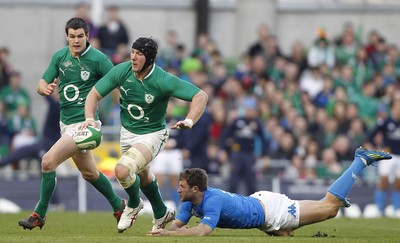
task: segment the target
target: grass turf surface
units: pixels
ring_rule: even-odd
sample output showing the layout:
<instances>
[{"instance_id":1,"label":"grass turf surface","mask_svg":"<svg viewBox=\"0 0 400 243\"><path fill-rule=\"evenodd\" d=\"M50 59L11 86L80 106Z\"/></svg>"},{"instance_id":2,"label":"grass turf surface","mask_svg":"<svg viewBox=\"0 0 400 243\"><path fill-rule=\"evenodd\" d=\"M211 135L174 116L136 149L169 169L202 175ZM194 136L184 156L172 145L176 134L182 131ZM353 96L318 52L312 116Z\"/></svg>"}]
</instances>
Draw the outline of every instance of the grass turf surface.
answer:
<instances>
[{"instance_id":1,"label":"grass turf surface","mask_svg":"<svg viewBox=\"0 0 400 243\"><path fill-rule=\"evenodd\" d=\"M24 230L18 226L18 221L28 216L31 212L24 212L17 214L0 214L0 242L88 242L92 243L103 242L113 242L117 243L128 242L224 242L322 242L326 243L335 242L369 242L373 243L378 242L400 242L400 219L392 219L388 218L376 219L359 219L339 218L312 225L306 226L295 231L293 237L271 237L256 229L242 230L220 229L215 229L212 236L202 237L154 237L146 236L147 231L151 230L151 216L140 214L134 226L122 234L118 234L116 228L116 223L111 213L101 212L91 212L84 214L69 212L50 212L47 217L46 225L42 229L36 228L32 230ZM200 220L196 218L192 218L190 225L196 225Z\"/></svg>"}]
</instances>

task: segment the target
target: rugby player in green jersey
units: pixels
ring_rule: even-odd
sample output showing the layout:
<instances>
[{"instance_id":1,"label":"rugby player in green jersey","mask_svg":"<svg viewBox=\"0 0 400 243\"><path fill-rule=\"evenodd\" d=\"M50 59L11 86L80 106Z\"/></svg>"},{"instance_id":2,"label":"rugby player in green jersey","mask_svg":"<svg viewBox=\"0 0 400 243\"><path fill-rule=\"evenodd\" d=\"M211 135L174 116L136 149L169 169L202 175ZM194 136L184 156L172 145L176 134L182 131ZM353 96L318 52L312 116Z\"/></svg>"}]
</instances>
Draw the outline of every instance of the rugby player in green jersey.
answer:
<instances>
[{"instance_id":1,"label":"rugby player in green jersey","mask_svg":"<svg viewBox=\"0 0 400 243\"><path fill-rule=\"evenodd\" d=\"M85 109L86 122L82 128L89 126L95 126L96 110L99 101L117 87L120 92L121 121L122 125L120 137L120 143L122 155L115 168L115 176L130 197L118 225L118 231L123 232L134 223L139 212L143 207L143 203L139 193L139 188L150 201L154 213L153 230L165 228L166 224L174 219L175 211L167 208L162 199L155 176L149 171L150 163L164 147L169 136L165 120L168 101L172 97L191 102L189 110L185 120L178 121L170 129L190 129L199 120L205 109L209 98L206 93L191 83L183 80L165 71L154 63L158 47L155 41L150 38L141 37L133 43L130 60L116 66L104 77L98 82L90 92L86 100Z\"/></svg>"},{"instance_id":2,"label":"rugby player in green jersey","mask_svg":"<svg viewBox=\"0 0 400 243\"><path fill-rule=\"evenodd\" d=\"M114 216L118 222L125 207L126 201L120 199L113 189L108 179L101 173L97 169L92 150L80 151L76 145L73 136L83 122L85 122L84 107L87 94L97 82L101 78L109 72L113 67L113 65L106 55L92 47L88 42L88 29L87 24L83 19L75 17L69 20L66 24L65 30L68 46L59 50L54 54L48 67L39 81L37 87L37 92L43 96L49 96L54 92L57 85L59 86L60 102L60 127L62 136L50 149L42 158L42 177L40 193L40 199L34 211L30 217L19 221L19 225L25 229L32 229L38 226L41 230L45 223L45 218L48 208L50 200L56 187L56 168L67 159L71 158L81 173L83 178L89 182L101 193L105 196L113 208ZM98 119L98 112L94 111L93 117L97 127L101 127L101 123Z\"/></svg>"}]
</instances>

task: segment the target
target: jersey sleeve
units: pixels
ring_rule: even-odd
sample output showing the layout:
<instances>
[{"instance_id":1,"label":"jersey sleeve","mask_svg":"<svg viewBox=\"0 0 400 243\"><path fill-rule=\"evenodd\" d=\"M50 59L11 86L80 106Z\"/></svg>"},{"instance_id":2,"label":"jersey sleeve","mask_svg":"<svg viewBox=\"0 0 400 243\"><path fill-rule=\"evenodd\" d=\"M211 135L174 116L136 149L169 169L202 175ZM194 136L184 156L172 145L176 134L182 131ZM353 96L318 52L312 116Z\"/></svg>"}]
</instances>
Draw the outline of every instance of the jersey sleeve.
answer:
<instances>
[{"instance_id":1,"label":"jersey sleeve","mask_svg":"<svg viewBox=\"0 0 400 243\"><path fill-rule=\"evenodd\" d=\"M218 196L212 196L207 199L203 206L203 212L204 214L202 220L201 218L201 223L205 224L209 226L213 229L216 227L219 221L223 202L221 198Z\"/></svg>"},{"instance_id":2,"label":"jersey sleeve","mask_svg":"<svg viewBox=\"0 0 400 243\"><path fill-rule=\"evenodd\" d=\"M98 63L99 67L99 73L100 73L102 77L106 75L114 66L112 62L106 57L104 57L104 59Z\"/></svg>"},{"instance_id":3,"label":"jersey sleeve","mask_svg":"<svg viewBox=\"0 0 400 243\"><path fill-rule=\"evenodd\" d=\"M181 221L186 224L189 222L192 216L191 213L191 203L189 202L183 202L181 205L180 209L177 215L176 214L176 219L180 220Z\"/></svg>"},{"instance_id":4,"label":"jersey sleeve","mask_svg":"<svg viewBox=\"0 0 400 243\"><path fill-rule=\"evenodd\" d=\"M120 81L125 79L123 79L123 73L124 73L121 67L121 65L118 65L113 68L103 77L96 83L95 88L102 97L104 97L108 94L115 88L118 86Z\"/></svg>"},{"instance_id":5,"label":"jersey sleeve","mask_svg":"<svg viewBox=\"0 0 400 243\"><path fill-rule=\"evenodd\" d=\"M57 78L59 76L59 72L57 62L58 64L58 57L57 53L55 54L54 54L51 60L49 65L42 76L42 79L46 81L48 83L52 83L56 77Z\"/></svg>"},{"instance_id":6,"label":"jersey sleeve","mask_svg":"<svg viewBox=\"0 0 400 243\"><path fill-rule=\"evenodd\" d=\"M175 76L170 74L166 74L167 76L166 81L164 87L166 88L168 95L177 98L187 101L191 101L194 95L195 96L200 90L200 88L187 81L181 79Z\"/></svg>"}]
</instances>

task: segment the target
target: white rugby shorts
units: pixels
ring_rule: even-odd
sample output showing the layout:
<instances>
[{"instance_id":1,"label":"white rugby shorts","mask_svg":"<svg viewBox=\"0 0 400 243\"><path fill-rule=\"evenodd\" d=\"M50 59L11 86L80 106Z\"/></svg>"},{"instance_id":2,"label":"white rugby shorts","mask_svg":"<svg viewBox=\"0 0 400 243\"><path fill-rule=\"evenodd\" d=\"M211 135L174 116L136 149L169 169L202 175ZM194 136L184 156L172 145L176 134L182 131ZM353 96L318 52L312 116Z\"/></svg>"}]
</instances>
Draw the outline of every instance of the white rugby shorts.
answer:
<instances>
[{"instance_id":1,"label":"white rugby shorts","mask_svg":"<svg viewBox=\"0 0 400 243\"><path fill-rule=\"evenodd\" d=\"M390 154L392 155L392 159L379 162L378 165L378 172L380 176L386 176L391 177L400 178L400 156L398 155Z\"/></svg>"},{"instance_id":2,"label":"white rugby shorts","mask_svg":"<svg viewBox=\"0 0 400 243\"><path fill-rule=\"evenodd\" d=\"M72 137L74 136L75 132L79 130L79 126L85 122L74 123L74 124L67 125L61 122L60 121L60 125L61 135L66 134ZM100 120L96 120L98 121L95 121L97 128L101 130L101 126L102 124Z\"/></svg>"},{"instance_id":3,"label":"white rugby shorts","mask_svg":"<svg viewBox=\"0 0 400 243\"><path fill-rule=\"evenodd\" d=\"M165 150L165 149L159 153L154 159L152 162L151 170L154 174L159 175L179 175L179 174L183 169L183 158L182 153L180 149L171 149Z\"/></svg>"},{"instance_id":4,"label":"white rugby shorts","mask_svg":"<svg viewBox=\"0 0 400 243\"><path fill-rule=\"evenodd\" d=\"M274 193L269 191L259 191L249 196L258 199L262 204L264 208L265 216L265 224L259 228L262 231L267 232L276 231L282 229L294 229L299 227L300 212L299 201L289 199L286 195L278 193Z\"/></svg>"},{"instance_id":5,"label":"white rugby shorts","mask_svg":"<svg viewBox=\"0 0 400 243\"><path fill-rule=\"evenodd\" d=\"M123 127L122 126L120 136L120 141L121 153L124 154L127 150L131 148L133 144L139 143L144 144L151 152L154 159L164 148L166 144L167 140L169 136L169 133L167 129L162 129L162 130L151 133L141 135L132 133Z\"/></svg>"}]
</instances>

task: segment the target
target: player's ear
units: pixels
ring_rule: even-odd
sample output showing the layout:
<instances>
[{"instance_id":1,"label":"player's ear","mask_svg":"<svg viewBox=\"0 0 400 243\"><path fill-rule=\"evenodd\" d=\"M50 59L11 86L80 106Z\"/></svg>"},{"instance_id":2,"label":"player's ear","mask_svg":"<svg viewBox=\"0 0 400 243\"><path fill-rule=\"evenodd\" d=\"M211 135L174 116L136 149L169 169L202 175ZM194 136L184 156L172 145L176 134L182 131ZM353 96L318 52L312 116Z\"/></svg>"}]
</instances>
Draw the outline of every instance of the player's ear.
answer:
<instances>
[{"instance_id":1,"label":"player's ear","mask_svg":"<svg viewBox=\"0 0 400 243\"><path fill-rule=\"evenodd\" d=\"M200 189L196 186L194 186L192 187L193 191L194 192L198 192L199 190Z\"/></svg>"}]
</instances>

